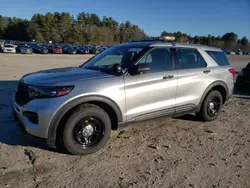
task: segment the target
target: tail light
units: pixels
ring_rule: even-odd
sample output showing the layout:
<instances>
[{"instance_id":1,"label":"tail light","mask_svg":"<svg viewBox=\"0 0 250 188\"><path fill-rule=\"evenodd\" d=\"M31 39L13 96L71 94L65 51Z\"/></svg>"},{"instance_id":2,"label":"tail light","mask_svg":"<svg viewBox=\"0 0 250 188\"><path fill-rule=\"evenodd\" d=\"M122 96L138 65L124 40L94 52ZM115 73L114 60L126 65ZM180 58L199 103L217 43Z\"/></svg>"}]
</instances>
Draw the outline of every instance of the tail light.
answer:
<instances>
[{"instance_id":1,"label":"tail light","mask_svg":"<svg viewBox=\"0 0 250 188\"><path fill-rule=\"evenodd\" d=\"M229 71L232 75L233 77L234 80L235 78L235 76L236 72L234 68L230 68Z\"/></svg>"}]
</instances>

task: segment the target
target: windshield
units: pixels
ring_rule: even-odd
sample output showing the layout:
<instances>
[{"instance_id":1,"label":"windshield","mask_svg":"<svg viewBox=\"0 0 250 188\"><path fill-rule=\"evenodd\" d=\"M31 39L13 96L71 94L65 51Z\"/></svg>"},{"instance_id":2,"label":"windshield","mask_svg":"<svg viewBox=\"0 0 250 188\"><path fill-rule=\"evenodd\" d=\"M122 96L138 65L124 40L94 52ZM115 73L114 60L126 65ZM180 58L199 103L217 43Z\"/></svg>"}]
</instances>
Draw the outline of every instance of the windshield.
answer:
<instances>
[{"instance_id":1,"label":"windshield","mask_svg":"<svg viewBox=\"0 0 250 188\"><path fill-rule=\"evenodd\" d=\"M13 48L15 46L10 45L6 45L3 47L9 48Z\"/></svg>"},{"instance_id":2,"label":"windshield","mask_svg":"<svg viewBox=\"0 0 250 188\"><path fill-rule=\"evenodd\" d=\"M30 48L30 46L25 45L20 48Z\"/></svg>"},{"instance_id":3,"label":"windshield","mask_svg":"<svg viewBox=\"0 0 250 188\"><path fill-rule=\"evenodd\" d=\"M102 70L105 68L112 68L114 64L118 64L124 69L128 68L131 64L132 63L141 57L147 49L146 47L133 47L125 46L127 47L121 46L114 46L93 57L93 58L88 61L81 66L83 68L89 69Z\"/></svg>"}]
</instances>

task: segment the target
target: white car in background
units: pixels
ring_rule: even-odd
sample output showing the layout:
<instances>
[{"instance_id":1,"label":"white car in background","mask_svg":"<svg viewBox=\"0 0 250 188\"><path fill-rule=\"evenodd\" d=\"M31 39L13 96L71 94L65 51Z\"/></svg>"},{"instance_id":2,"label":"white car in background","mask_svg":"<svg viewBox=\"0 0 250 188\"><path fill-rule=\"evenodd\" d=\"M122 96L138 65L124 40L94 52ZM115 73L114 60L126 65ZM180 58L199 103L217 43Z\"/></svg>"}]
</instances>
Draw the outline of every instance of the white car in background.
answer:
<instances>
[{"instance_id":1,"label":"white car in background","mask_svg":"<svg viewBox=\"0 0 250 188\"><path fill-rule=\"evenodd\" d=\"M232 55L236 55L236 52L234 51L229 51L229 54Z\"/></svg>"},{"instance_id":2,"label":"white car in background","mask_svg":"<svg viewBox=\"0 0 250 188\"><path fill-rule=\"evenodd\" d=\"M5 44L3 48L3 52L6 53L16 53L16 49L14 45L10 44Z\"/></svg>"}]
</instances>

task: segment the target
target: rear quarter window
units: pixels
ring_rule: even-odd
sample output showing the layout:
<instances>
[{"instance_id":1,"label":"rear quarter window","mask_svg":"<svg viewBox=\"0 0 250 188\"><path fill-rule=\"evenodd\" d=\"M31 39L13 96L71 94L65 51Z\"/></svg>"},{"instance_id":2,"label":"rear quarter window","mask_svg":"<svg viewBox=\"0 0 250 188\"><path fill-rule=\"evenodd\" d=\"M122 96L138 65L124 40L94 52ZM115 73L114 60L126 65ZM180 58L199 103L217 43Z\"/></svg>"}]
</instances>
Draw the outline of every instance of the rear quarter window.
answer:
<instances>
[{"instance_id":1,"label":"rear quarter window","mask_svg":"<svg viewBox=\"0 0 250 188\"><path fill-rule=\"evenodd\" d=\"M224 52L214 51L206 51L216 62L219 66L226 66L230 65L230 64Z\"/></svg>"}]
</instances>

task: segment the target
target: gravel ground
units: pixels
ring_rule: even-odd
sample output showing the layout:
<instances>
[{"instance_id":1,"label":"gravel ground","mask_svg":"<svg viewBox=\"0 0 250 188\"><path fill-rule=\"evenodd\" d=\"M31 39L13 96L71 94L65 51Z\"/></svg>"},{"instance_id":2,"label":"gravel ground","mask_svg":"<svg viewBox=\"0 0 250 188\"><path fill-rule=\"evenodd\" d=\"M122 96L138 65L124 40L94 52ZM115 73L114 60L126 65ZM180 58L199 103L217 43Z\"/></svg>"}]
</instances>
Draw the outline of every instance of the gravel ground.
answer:
<instances>
[{"instance_id":1,"label":"gravel ground","mask_svg":"<svg viewBox=\"0 0 250 188\"><path fill-rule=\"evenodd\" d=\"M84 156L72 156L49 150L42 144L34 141L23 136L13 120L11 113L11 99L15 91L17 81L23 74L33 71L50 68L77 65L89 58L88 56L52 55L10 55L0 54L0 171L0 187L10 187L19 188L34 187L38 188L43 187L155 187L195 187L199 188L204 187L234 187L245 188L250 187L250 117L250 98L240 93L232 97L223 108L220 116L216 121L206 123L197 121L196 116L188 115L178 118L165 118L134 124L122 130L112 132L111 137L105 148L92 155ZM230 56L229 58L234 67L238 71L250 61L250 56Z\"/></svg>"}]
</instances>

